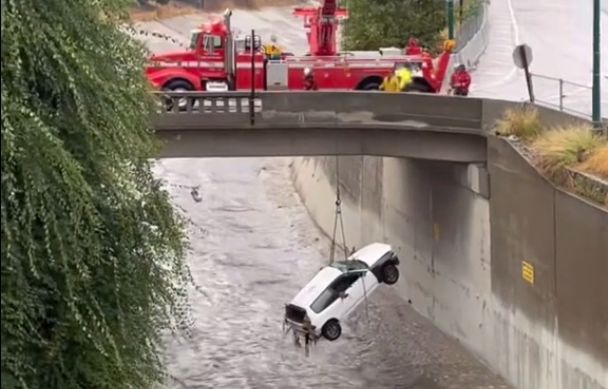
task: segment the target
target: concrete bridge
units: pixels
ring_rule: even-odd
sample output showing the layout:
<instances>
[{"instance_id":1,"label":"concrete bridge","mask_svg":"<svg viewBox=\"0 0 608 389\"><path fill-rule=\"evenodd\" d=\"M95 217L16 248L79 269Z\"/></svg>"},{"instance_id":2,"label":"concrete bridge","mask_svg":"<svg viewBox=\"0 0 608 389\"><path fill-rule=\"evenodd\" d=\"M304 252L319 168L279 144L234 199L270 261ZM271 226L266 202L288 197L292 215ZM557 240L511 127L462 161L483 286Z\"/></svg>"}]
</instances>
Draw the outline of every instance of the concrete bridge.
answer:
<instances>
[{"instance_id":1,"label":"concrete bridge","mask_svg":"<svg viewBox=\"0 0 608 389\"><path fill-rule=\"evenodd\" d=\"M420 95L389 95L377 93L292 93L288 94L267 92L255 95L253 115L250 114L248 93L230 93L218 95L187 93L182 95L182 105L186 99L186 107L179 111L176 103L173 111L160 114L154 118L153 125L161 139L169 141L162 152L161 157L207 157L361 155L404 157L463 162L481 162L486 160L484 133L482 129L482 100ZM178 100L175 94L171 96L174 102Z\"/></svg>"},{"instance_id":2,"label":"concrete bridge","mask_svg":"<svg viewBox=\"0 0 608 389\"><path fill-rule=\"evenodd\" d=\"M215 94L191 92L166 95L173 102L171 111L159 113L153 120L153 126L159 137L167 142L160 156L164 158L179 157L227 157L360 155L394 157L407 157L432 160L470 163L485 162L487 158L486 135L501 112L518 104L504 101L418 94L399 94L344 92L300 93L268 92L256 93L255 98L250 100L249 94L236 92ZM545 120L558 121L573 118L560 112L539 108ZM250 102L254 108L250 114Z\"/></svg>"},{"instance_id":3,"label":"concrete bridge","mask_svg":"<svg viewBox=\"0 0 608 389\"><path fill-rule=\"evenodd\" d=\"M348 219L347 234L355 246L376 240L390 241L399 251L405 278L396 291L445 332L455 337L519 389L608 389L608 286L605 280L608 269L608 211L551 185L510 142L492 135L492 127L504 110L519 104L497 100L424 95L347 92L289 93L263 92L250 99L247 93L205 94L191 93L170 95L173 111L162 110L151 120L158 136L166 142L159 157L309 156L293 160L294 183L313 218L324 231L331 232L336 180L344 190L343 206ZM542 122L550 124L581 120L560 112L538 106ZM322 156L340 155L340 176L336 179L335 159Z\"/></svg>"}]
</instances>

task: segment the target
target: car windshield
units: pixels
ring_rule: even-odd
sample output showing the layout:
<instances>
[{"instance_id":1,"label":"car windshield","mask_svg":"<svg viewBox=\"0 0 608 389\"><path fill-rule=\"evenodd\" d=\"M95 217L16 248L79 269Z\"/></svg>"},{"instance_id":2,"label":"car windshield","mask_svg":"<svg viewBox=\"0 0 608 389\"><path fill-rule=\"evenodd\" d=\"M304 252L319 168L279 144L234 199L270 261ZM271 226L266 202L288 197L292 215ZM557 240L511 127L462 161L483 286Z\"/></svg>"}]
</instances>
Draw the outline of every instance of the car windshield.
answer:
<instances>
[{"instance_id":1,"label":"car windshield","mask_svg":"<svg viewBox=\"0 0 608 389\"><path fill-rule=\"evenodd\" d=\"M366 263L360 260L356 259L349 259L351 260L346 260L333 262L330 266L336 268L342 272L346 272L356 270L366 270L368 267Z\"/></svg>"}]
</instances>

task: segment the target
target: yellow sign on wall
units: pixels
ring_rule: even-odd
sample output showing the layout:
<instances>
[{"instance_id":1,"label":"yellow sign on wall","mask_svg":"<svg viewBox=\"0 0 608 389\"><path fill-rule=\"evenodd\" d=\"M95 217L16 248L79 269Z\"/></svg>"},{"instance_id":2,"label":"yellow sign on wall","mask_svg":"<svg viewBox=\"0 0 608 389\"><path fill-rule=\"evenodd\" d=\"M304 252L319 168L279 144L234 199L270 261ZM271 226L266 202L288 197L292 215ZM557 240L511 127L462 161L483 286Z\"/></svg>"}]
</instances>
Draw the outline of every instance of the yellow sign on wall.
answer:
<instances>
[{"instance_id":1,"label":"yellow sign on wall","mask_svg":"<svg viewBox=\"0 0 608 389\"><path fill-rule=\"evenodd\" d=\"M524 261L522 261L522 266L521 264L522 270L522 278L526 281L531 284L534 284L534 267L531 263Z\"/></svg>"}]
</instances>

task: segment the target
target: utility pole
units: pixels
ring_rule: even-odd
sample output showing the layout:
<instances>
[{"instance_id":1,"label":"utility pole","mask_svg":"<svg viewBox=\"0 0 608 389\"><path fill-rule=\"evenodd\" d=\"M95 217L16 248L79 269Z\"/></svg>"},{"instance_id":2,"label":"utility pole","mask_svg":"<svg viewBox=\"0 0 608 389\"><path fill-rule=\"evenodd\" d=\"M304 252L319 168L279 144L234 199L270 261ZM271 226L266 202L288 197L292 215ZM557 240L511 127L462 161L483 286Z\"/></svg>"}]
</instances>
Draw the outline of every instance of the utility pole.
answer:
<instances>
[{"instance_id":1,"label":"utility pole","mask_svg":"<svg viewBox=\"0 0 608 389\"><path fill-rule=\"evenodd\" d=\"M600 5L600 0L594 0L593 9L593 75L592 98L592 117L595 128L601 128L602 123L601 116L601 105L600 82L600 12L601 14Z\"/></svg>"},{"instance_id":2,"label":"utility pole","mask_svg":"<svg viewBox=\"0 0 608 389\"><path fill-rule=\"evenodd\" d=\"M448 32L448 38L450 39L454 39L454 0L447 0L447 10Z\"/></svg>"}]
</instances>

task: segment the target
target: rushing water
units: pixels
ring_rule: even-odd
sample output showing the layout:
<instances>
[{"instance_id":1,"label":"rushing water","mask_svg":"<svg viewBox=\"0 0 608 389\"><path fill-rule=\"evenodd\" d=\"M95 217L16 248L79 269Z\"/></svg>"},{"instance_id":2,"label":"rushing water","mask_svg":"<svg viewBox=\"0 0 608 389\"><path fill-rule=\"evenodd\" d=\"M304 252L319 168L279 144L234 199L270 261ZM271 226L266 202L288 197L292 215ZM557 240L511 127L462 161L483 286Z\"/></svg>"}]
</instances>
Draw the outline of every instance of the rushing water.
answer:
<instances>
[{"instance_id":1,"label":"rushing water","mask_svg":"<svg viewBox=\"0 0 608 389\"><path fill-rule=\"evenodd\" d=\"M191 290L193 323L188 339L168 338L166 356L171 376L166 388L426 388L499 388L498 380L476 361L417 314L387 286L380 287L368 305L368 313L363 306L347 321L341 338L336 342L318 341L307 358L303 349L295 347L290 336L283 337L281 325L284 306L327 260L329 242L317 230L293 189L289 176L287 159L180 159L159 161L156 174L165 180L176 205L185 211L190 220L189 233L191 249L188 259L195 282L200 288ZM198 187L200 198L191 194L191 187Z\"/></svg>"}]
</instances>

